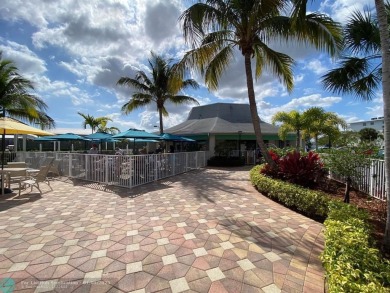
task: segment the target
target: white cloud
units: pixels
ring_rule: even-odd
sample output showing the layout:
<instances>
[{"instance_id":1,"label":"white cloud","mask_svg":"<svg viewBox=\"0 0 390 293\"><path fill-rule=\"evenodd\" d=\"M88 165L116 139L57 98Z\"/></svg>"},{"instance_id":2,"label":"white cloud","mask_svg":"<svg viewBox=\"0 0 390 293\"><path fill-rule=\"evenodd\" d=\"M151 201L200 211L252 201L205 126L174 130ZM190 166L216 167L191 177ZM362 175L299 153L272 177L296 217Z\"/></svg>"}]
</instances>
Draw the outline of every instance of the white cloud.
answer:
<instances>
[{"instance_id":1,"label":"white cloud","mask_svg":"<svg viewBox=\"0 0 390 293\"><path fill-rule=\"evenodd\" d=\"M358 10L361 11L366 7L370 9L374 9L375 7L373 1L369 0L326 0L321 2L320 7L320 11L330 14L334 20L343 23L347 21L354 11Z\"/></svg>"},{"instance_id":2,"label":"white cloud","mask_svg":"<svg viewBox=\"0 0 390 293\"><path fill-rule=\"evenodd\" d=\"M276 106L269 103L265 104L265 103L261 104L258 107L259 113L262 120L269 122L272 120L272 116L278 112L283 111L288 112L292 110L297 110L302 111L306 109L314 106L319 107L326 108L338 103L342 100L340 97L323 97L319 94L315 94L311 95L298 98L294 98L289 102L283 105Z\"/></svg>"},{"instance_id":3,"label":"white cloud","mask_svg":"<svg viewBox=\"0 0 390 293\"><path fill-rule=\"evenodd\" d=\"M322 75L329 70L327 67L325 67L321 61L317 59L312 59L314 60L311 60L305 65L303 69L305 69L309 70L313 72L317 75Z\"/></svg>"},{"instance_id":4,"label":"white cloud","mask_svg":"<svg viewBox=\"0 0 390 293\"><path fill-rule=\"evenodd\" d=\"M16 43L11 41L7 41L1 38L0 39L0 49L3 53L3 58L13 60L21 73L22 71L24 76L33 80L39 75L44 74L47 70L46 66L46 62L37 56L37 54L30 50L27 46Z\"/></svg>"}]
</instances>

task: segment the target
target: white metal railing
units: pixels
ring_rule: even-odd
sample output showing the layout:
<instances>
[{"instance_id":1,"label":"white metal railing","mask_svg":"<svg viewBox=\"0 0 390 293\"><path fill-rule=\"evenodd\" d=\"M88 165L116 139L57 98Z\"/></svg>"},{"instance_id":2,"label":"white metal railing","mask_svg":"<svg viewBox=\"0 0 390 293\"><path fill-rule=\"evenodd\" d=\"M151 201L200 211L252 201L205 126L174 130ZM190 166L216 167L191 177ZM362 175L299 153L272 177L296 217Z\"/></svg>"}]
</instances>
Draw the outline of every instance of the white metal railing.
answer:
<instances>
[{"instance_id":1,"label":"white metal railing","mask_svg":"<svg viewBox=\"0 0 390 293\"><path fill-rule=\"evenodd\" d=\"M352 182L353 187L368 194L373 197L382 200L386 200L386 196L385 177L385 167L384 160L372 159L370 165L366 167L360 167L361 170L359 172L361 176L352 179L353 183ZM331 172L330 173L330 178L338 180L344 180L344 179Z\"/></svg>"},{"instance_id":2,"label":"white metal railing","mask_svg":"<svg viewBox=\"0 0 390 293\"><path fill-rule=\"evenodd\" d=\"M123 155L119 156L113 155L89 154L50 152L19 152L15 161L25 161L32 168L38 168L43 164L46 159L50 157L55 159L55 164L61 175L100 183L131 188L132 187L141 185L189 171L195 169L201 168L207 166L208 153L203 150L198 152L188 152L142 155Z\"/></svg>"}]
</instances>

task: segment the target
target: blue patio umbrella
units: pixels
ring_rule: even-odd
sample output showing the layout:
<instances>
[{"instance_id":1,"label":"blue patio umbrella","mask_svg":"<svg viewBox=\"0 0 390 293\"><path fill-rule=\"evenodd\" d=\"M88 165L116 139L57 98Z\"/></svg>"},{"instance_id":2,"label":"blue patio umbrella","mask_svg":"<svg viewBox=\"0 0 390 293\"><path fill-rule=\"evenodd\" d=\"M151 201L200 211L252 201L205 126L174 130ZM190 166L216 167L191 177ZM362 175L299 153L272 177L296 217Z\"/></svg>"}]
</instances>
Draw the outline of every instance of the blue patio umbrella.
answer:
<instances>
[{"instance_id":1,"label":"blue patio umbrella","mask_svg":"<svg viewBox=\"0 0 390 293\"><path fill-rule=\"evenodd\" d=\"M128 138L139 139L152 139L161 140L161 137L158 135L147 132L143 130L134 129L130 129L128 130L112 136L113 138L124 139Z\"/></svg>"},{"instance_id":2,"label":"blue patio umbrella","mask_svg":"<svg viewBox=\"0 0 390 293\"><path fill-rule=\"evenodd\" d=\"M40 146L39 148L41 152L42 144L41 142L48 141L50 141L54 143L54 151L55 149L55 145L56 139L45 137L38 137L33 139L35 140L33 141L37 141L40 142Z\"/></svg>"},{"instance_id":3,"label":"blue patio umbrella","mask_svg":"<svg viewBox=\"0 0 390 293\"><path fill-rule=\"evenodd\" d=\"M89 135L87 135L84 137L94 141L99 141L99 145L100 144L103 142L117 142L120 140L114 139L112 136L114 135L105 132L99 131Z\"/></svg>"},{"instance_id":4,"label":"blue patio umbrella","mask_svg":"<svg viewBox=\"0 0 390 293\"><path fill-rule=\"evenodd\" d=\"M133 143L133 154L135 150L135 141L139 139L146 139L161 140L161 137L158 135L147 132L143 130L134 129L130 129L128 130L112 136L114 139L116 138L120 139L133 138L134 142Z\"/></svg>"},{"instance_id":5,"label":"blue patio umbrella","mask_svg":"<svg viewBox=\"0 0 390 293\"><path fill-rule=\"evenodd\" d=\"M56 141L56 139L54 139L46 137L38 137L33 139L35 140L33 141Z\"/></svg>"},{"instance_id":6,"label":"blue patio umbrella","mask_svg":"<svg viewBox=\"0 0 390 293\"><path fill-rule=\"evenodd\" d=\"M51 136L47 136L46 138L53 141L89 141L89 139L87 139L82 136L72 133L66 133L64 134L60 134ZM73 149L73 144L72 147Z\"/></svg>"},{"instance_id":7,"label":"blue patio umbrella","mask_svg":"<svg viewBox=\"0 0 390 293\"><path fill-rule=\"evenodd\" d=\"M187 138L171 134L167 133L164 133L160 135L160 136L162 140L171 141L178 141L183 142L181 141L190 142L194 142L196 141L188 138Z\"/></svg>"},{"instance_id":8,"label":"blue patio umbrella","mask_svg":"<svg viewBox=\"0 0 390 293\"><path fill-rule=\"evenodd\" d=\"M67 141L76 140L86 141L90 140L85 138L85 137L72 133L64 133L66 134L61 134L50 136L47 137L47 138L59 141Z\"/></svg>"},{"instance_id":9,"label":"blue patio umbrella","mask_svg":"<svg viewBox=\"0 0 390 293\"><path fill-rule=\"evenodd\" d=\"M95 132L95 133L88 135L85 136L85 138L92 140L107 141L111 141L113 135L105 132Z\"/></svg>"},{"instance_id":10,"label":"blue patio umbrella","mask_svg":"<svg viewBox=\"0 0 390 293\"><path fill-rule=\"evenodd\" d=\"M172 147L174 151L176 142L182 142L180 143L187 142L194 142L196 141L188 138L187 138L179 136L172 134L166 133L162 133L164 134L160 134L161 139L167 141L172 141L174 144ZM182 145L181 147L183 148L183 145L181 144Z\"/></svg>"}]
</instances>

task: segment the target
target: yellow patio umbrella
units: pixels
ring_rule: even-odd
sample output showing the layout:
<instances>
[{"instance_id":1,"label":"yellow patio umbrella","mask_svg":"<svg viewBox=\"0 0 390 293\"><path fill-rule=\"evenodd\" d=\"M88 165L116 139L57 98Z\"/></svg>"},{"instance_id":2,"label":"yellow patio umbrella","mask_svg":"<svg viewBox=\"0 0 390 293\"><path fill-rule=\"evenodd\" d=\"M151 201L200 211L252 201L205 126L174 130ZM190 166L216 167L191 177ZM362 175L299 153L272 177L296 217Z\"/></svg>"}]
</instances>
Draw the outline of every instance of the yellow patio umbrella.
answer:
<instances>
[{"instance_id":1,"label":"yellow patio umbrella","mask_svg":"<svg viewBox=\"0 0 390 293\"><path fill-rule=\"evenodd\" d=\"M53 133L48 132L28 125L21 122L17 120L7 117L0 117L0 133L3 134L31 134L43 136L48 135L53 135Z\"/></svg>"},{"instance_id":2,"label":"yellow patio umbrella","mask_svg":"<svg viewBox=\"0 0 390 293\"><path fill-rule=\"evenodd\" d=\"M5 135L8 134L31 134L44 136L47 135L53 135L53 133L48 132L28 125L21 122L17 120L7 117L0 117L0 134L2 134L2 161L1 159L2 166L1 171L2 169L1 176L2 181L1 186L1 194L4 194L4 185L3 170L4 163L5 141Z\"/></svg>"}]
</instances>

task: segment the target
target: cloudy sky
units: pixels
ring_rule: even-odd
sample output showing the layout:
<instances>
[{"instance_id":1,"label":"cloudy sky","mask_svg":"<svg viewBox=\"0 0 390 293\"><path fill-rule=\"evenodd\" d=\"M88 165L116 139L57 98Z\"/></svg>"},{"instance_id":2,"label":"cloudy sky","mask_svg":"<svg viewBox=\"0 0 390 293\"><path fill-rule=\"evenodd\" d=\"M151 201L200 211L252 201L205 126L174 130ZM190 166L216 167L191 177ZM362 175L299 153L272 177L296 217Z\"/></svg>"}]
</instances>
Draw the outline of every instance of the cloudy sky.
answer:
<instances>
[{"instance_id":1,"label":"cloudy sky","mask_svg":"<svg viewBox=\"0 0 390 293\"><path fill-rule=\"evenodd\" d=\"M32 0L1 0L0 5L0 48L5 58L14 60L20 70L21 74L34 82L37 95L43 98L49 107L48 113L57 123L56 132L90 133L90 129L85 130L81 127L83 119L77 112L81 112L95 117L108 116L114 120L107 126L115 126L123 131L129 128L152 130L159 123L155 104L125 116L120 113L121 106L129 99L131 92L127 89L116 86L117 80L122 76L134 77L136 70L148 71L147 62L151 50L162 55L178 59L187 49L178 20L179 15L194 1L166 0L94 0L84 1L70 0L54 1ZM335 61L325 54L303 46L274 45L295 59L296 63L294 70L295 87L293 92L289 94L276 78L266 73L256 82L255 87L259 113L262 119L269 122L272 116L278 111L303 110L313 106L323 107L328 111L336 112L349 122L362 120L384 115L380 92L372 102L363 102L348 96L342 96L324 91L320 82L320 77L335 65ZM205 87L185 93L197 99L201 105L219 102L240 103L247 103L247 95L243 59L238 55L222 78L218 92L209 92ZM354 10L366 7L373 9L374 3L368 0L326 0L317 2L310 8L331 15L336 21L345 22ZM164 119L165 128L178 124L187 118L191 105L177 106L167 105L170 116ZM200 84L204 84L201 78L194 76Z\"/></svg>"}]
</instances>

